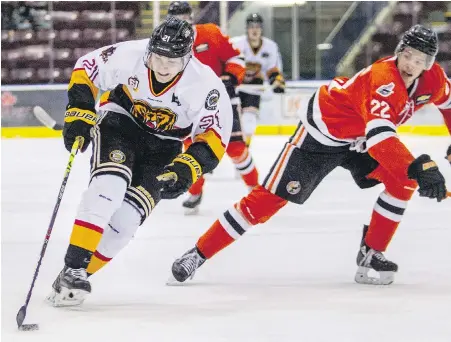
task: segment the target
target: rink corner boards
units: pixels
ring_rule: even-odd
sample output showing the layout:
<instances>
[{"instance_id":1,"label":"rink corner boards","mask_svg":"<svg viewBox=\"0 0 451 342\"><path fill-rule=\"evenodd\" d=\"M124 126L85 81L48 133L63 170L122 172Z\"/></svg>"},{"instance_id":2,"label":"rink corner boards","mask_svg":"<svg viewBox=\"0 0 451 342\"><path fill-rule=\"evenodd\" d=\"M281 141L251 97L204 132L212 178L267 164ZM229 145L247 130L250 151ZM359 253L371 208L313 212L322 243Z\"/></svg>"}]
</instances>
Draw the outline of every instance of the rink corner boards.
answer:
<instances>
[{"instance_id":1,"label":"rink corner boards","mask_svg":"<svg viewBox=\"0 0 451 342\"><path fill-rule=\"evenodd\" d=\"M50 138L61 137L62 132L53 130L46 127L2 127L1 130L2 138ZM448 131L445 125L425 126L420 125L416 126L410 126L406 125L398 128L398 133L402 134L411 135L438 136L445 136L449 135ZM288 125L261 125L257 127L256 135L290 135L294 133L296 126Z\"/></svg>"}]
</instances>

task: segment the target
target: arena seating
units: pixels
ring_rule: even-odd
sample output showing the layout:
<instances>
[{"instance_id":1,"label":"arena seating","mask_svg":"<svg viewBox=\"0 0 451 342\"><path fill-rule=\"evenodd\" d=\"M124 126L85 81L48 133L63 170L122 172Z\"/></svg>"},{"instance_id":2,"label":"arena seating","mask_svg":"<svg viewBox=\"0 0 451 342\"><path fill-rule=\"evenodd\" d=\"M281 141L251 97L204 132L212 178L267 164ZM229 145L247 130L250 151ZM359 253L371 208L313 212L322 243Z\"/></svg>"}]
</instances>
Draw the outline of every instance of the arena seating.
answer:
<instances>
[{"instance_id":1,"label":"arena seating","mask_svg":"<svg viewBox=\"0 0 451 342\"><path fill-rule=\"evenodd\" d=\"M451 76L451 16L447 16L451 8L447 7L449 2L433 1L429 1L407 2L398 2L392 18L391 24L384 23L373 36L367 46L355 60L355 70L359 70L371 63L385 56L393 55L396 46L403 33L415 23L429 23L435 28L438 33L439 43L439 52L436 60L443 68L448 75Z\"/></svg>"},{"instance_id":2,"label":"arena seating","mask_svg":"<svg viewBox=\"0 0 451 342\"><path fill-rule=\"evenodd\" d=\"M2 84L20 84L65 83L69 81L72 69L77 59L93 49L113 43L131 39L135 37L136 22L139 18L140 2L116 1L114 15L111 9L111 2L54 2L50 2L25 2L27 18L20 18L14 23L4 21L3 2L2 3L2 27L1 36ZM17 16L8 14L13 18Z\"/></svg>"}]
</instances>

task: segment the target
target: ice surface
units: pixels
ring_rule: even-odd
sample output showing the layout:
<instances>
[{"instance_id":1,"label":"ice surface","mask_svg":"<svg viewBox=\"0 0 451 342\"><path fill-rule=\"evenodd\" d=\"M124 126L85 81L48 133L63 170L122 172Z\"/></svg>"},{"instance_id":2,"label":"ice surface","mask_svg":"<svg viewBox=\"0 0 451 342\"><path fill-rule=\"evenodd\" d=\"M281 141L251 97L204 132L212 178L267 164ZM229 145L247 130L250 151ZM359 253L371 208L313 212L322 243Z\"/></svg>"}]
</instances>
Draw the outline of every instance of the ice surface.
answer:
<instances>
[{"instance_id":1,"label":"ice surface","mask_svg":"<svg viewBox=\"0 0 451 342\"><path fill-rule=\"evenodd\" d=\"M201 268L192 282L184 286L170 287L165 285L173 260L192 246L218 215L247 193L244 185L234 178L233 166L227 158L207 181L201 213L196 217L184 217L180 199L161 203L139 231L135 239L117 258L92 278L93 293L80 308L51 308L43 301L62 266L76 209L89 177L89 153L77 156L29 308L26 323L40 323L40 331L19 333L15 324L15 317L26 296L63 175L68 156L60 139L2 140L2 330L3 341L129 341L234 341L315 341L372 341L451 342L451 199L440 203L415 196L409 205L402 223L386 255L399 264L400 269L394 284L385 288L354 284L355 258L361 235L362 224L368 221L372 207L381 187L362 191L355 186L350 175L342 169L335 170L302 207L290 204L265 225L254 228L239 241L216 256ZM450 141L449 137L403 137L415 154L428 153L439 163L451 189L451 168L443 158ZM254 158L260 170L262 181L287 137L256 137L252 147Z\"/></svg>"}]
</instances>

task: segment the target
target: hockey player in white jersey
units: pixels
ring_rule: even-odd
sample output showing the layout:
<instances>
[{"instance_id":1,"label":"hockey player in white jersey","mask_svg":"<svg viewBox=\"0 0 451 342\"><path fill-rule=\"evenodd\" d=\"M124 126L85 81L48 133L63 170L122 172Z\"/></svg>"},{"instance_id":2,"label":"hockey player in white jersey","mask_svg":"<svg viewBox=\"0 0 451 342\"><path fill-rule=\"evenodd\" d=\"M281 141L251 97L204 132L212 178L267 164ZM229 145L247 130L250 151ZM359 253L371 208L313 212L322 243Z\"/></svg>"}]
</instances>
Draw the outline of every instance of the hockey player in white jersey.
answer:
<instances>
[{"instance_id":1,"label":"hockey player in white jersey","mask_svg":"<svg viewBox=\"0 0 451 342\"><path fill-rule=\"evenodd\" d=\"M272 85L273 93L284 93L285 89L285 81L282 72L282 65L278 45L272 40L262 36L263 28L263 19L258 13L252 13L246 17L246 24L247 34L230 39L244 56L246 65L246 72L243 84L258 85L262 85L266 79ZM260 100L260 96L254 92L241 90L239 93L242 111L242 130L248 144L257 126L257 119L259 114Z\"/></svg>"},{"instance_id":2,"label":"hockey player in white jersey","mask_svg":"<svg viewBox=\"0 0 451 342\"><path fill-rule=\"evenodd\" d=\"M92 140L91 177L88 189L84 193L77 212L68 248L64 260L65 266L53 284L53 290L48 299L54 306L79 305L92 289L87 277L100 269L128 244L139 227L150 214L161 199L173 199L184 193L201 175L214 169L222 158L230 138L232 126L232 107L226 90L222 82L209 67L202 64L192 56L193 29L187 22L171 17L154 30L150 39L124 42L99 49L80 58L73 71L68 91L68 102L63 132L65 146L69 151L77 136L84 137L83 152ZM194 143L182 154L182 140L190 136ZM99 91L105 91L101 96L96 111L95 102Z\"/></svg>"}]
</instances>

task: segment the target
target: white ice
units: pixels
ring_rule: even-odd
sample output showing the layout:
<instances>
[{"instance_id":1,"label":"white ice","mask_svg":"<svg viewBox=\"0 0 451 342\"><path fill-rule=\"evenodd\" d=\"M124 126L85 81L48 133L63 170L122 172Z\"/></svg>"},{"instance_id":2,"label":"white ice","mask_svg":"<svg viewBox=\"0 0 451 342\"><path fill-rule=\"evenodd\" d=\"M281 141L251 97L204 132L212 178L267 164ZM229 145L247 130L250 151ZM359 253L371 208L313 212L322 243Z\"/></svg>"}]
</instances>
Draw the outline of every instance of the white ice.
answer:
<instances>
[{"instance_id":1,"label":"white ice","mask_svg":"<svg viewBox=\"0 0 451 342\"><path fill-rule=\"evenodd\" d=\"M184 217L180 199L161 203L139 231L134 241L106 267L92 278L93 293L80 308L55 308L45 305L44 299L62 266L76 209L89 177L89 153L77 156L29 307L26 323L40 323L40 331L19 332L15 324L16 313L25 300L57 195L68 156L60 139L2 140L2 237L2 341L107 341L153 341L157 342L172 341L246 341L305 341L310 342L351 341L450 342L451 336L451 199L440 203L415 195L406 212L405 218L385 255L400 265L394 285L383 287L354 284L355 260L361 236L362 224L367 223L380 187L363 191L358 189L346 171L339 169L330 174L304 206L289 205L265 225L254 228L238 242L220 253L201 268L192 282L184 286L170 287L165 285L173 260L191 247L219 214L245 194L245 186L234 178L233 166L227 158L208 180L200 216ZM451 166L443 159L450 137L402 137L415 154L428 153L437 161L451 188ZM253 154L263 179L287 137L256 137L253 143Z\"/></svg>"}]
</instances>

